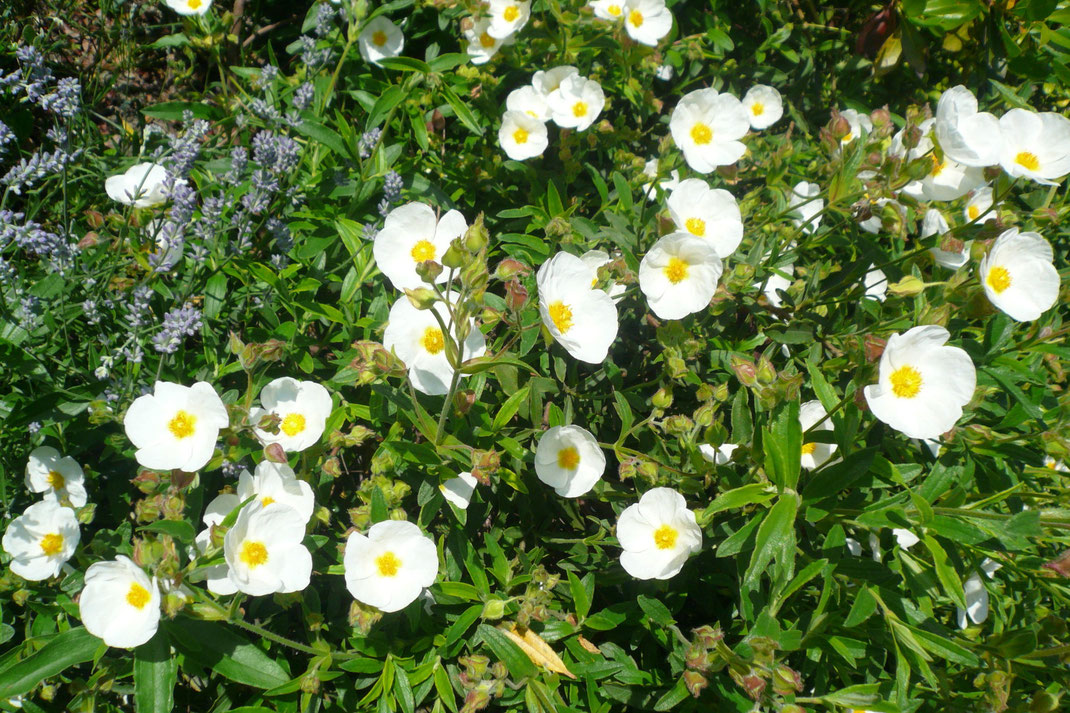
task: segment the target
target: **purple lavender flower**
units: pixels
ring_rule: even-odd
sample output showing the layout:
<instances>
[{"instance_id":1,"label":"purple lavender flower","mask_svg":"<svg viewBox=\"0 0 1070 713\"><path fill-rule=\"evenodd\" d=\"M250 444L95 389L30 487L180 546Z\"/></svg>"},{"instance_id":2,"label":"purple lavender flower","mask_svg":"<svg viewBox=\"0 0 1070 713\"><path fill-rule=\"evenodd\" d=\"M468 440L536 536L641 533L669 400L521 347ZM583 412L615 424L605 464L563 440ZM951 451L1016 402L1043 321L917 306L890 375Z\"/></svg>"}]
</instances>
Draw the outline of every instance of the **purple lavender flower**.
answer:
<instances>
[{"instance_id":1,"label":"purple lavender flower","mask_svg":"<svg viewBox=\"0 0 1070 713\"><path fill-rule=\"evenodd\" d=\"M44 109L64 119L70 119L80 111L81 105L80 100L81 86L79 81L74 78L62 78L57 82L56 90L41 97L40 104Z\"/></svg>"},{"instance_id":2,"label":"purple lavender flower","mask_svg":"<svg viewBox=\"0 0 1070 713\"><path fill-rule=\"evenodd\" d=\"M182 307L174 309L165 314L161 331L151 340L157 352L170 354L175 352L181 344L184 337L195 335L202 328L201 312L195 308L189 303L185 303Z\"/></svg>"},{"instance_id":3,"label":"purple lavender flower","mask_svg":"<svg viewBox=\"0 0 1070 713\"><path fill-rule=\"evenodd\" d=\"M381 136L381 130L378 128L373 128L368 131L363 133L359 142L359 154L362 159L366 159L370 157L372 152L379 141Z\"/></svg>"},{"instance_id":4,"label":"purple lavender flower","mask_svg":"<svg viewBox=\"0 0 1070 713\"><path fill-rule=\"evenodd\" d=\"M305 82L295 91L292 100L293 106L299 111L305 110L311 103L314 97L315 91L314 85L310 82ZM320 6L325 8L325 5Z\"/></svg>"},{"instance_id":5,"label":"purple lavender flower","mask_svg":"<svg viewBox=\"0 0 1070 713\"><path fill-rule=\"evenodd\" d=\"M150 307L152 292L151 288L146 285L139 285L132 290L130 303L126 306L129 326L135 329L148 323L149 317L151 316Z\"/></svg>"}]
</instances>

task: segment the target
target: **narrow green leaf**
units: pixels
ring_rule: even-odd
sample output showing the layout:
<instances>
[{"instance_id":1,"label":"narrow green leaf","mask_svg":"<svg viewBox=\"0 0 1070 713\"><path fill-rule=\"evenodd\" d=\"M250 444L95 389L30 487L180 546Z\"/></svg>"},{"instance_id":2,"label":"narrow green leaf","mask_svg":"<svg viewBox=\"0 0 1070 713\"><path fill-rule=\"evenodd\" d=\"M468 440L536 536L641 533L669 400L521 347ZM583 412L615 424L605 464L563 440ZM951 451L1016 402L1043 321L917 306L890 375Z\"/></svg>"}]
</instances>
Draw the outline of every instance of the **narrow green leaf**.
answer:
<instances>
[{"instance_id":1,"label":"narrow green leaf","mask_svg":"<svg viewBox=\"0 0 1070 713\"><path fill-rule=\"evenodd\" d=\"M766 514L758 530L754 550L744 578L744 590L755 591L760 579L772 562L776 560L778 572L769 578L775 581L778 577L787 578L792 576L794 569L794 552L796 540L794 526L798 505L798 499L793 493L782 496Z\"/></svg>"},{"instance_id":2,"label":"narrow green leaf","mask_svg":"<svg viewBox=\"0 0 1070 713\"><path fill-rule=\"evenodd\" d=\"M586 617L590 610L594 585L594 579L592 574L587 574L582 580L571 571L567 572L574 607L577 618L582 622Z\"/></svg>"},{"instance_id":3,"label":"narrow green leaf","mask_svg":"<svg viewBox=\"0 0 1070 713\"><path fill-rule=\"evenodd\" d=\"M180 616L174 620L162 622L162 626L170 636L173 645L187 656L210 668L223 677L241 684L261 689L271 689L287 683L291 678L281 666L255 645L222 622L202 621Z\"/></svg>"},{"instance_id":4,"label":"narrow green leaf","mask_svg":"<svg viewBox=\"0 0 1070 713\"><path fill-rule=\"evenodd\" d=\"M524 400L527 399L530 389L530 384L525 386L511 394L499 410L494 419L491 427L493 432L499 432L513 417L517 412Z\"/></svg>"},{"instance_id":5,"label":"narrow green leaf","mask_svg":"<svg viewBox=\"0 0 1070 713\"><path fill-rule=\"evenodd\" d=\"M966 609L965 595L962 582L954 568L949 564L947 554L941 545L930 535L926 534L922 540L933 557L935 571L945 591L955 604L961 608Z\"/></svg>"},{"instance_id":6,"label":"narrow green leaf","mask_svg":"<svg viewBox=\"0 0 1070 713\"><path fill-rule=\"evenodd\" d=\"M0 678L0 700L27 693L43 681L72 666L93 660L98 649L105 646L101 640L91 634L83 627L77 627L52 637L44 647L5 670Z\"/></svg>"},{"instance_id":7,"label":"narrow green leaf","mask_svg":"<svg viewBox=\"0 0 1070 713\"><path fill-rule=\"evenodd\" d=\"M768 478L781 489L794 489L797 485L801 467L802 428L799 419L799 402L791 401L779 409L772 422L772 428L765 430L762 441L765 454L765 466Z\"/></svg>"},{"instance_id":8,"label":"narrow green leaf","mask_svg":"<svg viewBox=\"0 0 1070 713\"><path fill-rule=\"evenodd\" d=\"M453 109L458 119L473 133L481 137L484 132L483 128L469 107L446 85L442 85L441 89L444 97Z\"/></svg>"},{"instance_id":9,"label":"narrow green leaf","mask_svg":"<svg viewBox=\"0 0 1070 713\"><path fill-rule=\"evenodd\" d=\"M534 664L522 650L499 630L486 624L481 624L478 628L479 635L491 650L496 658L505 664L514 679L529 678L535 676L537 671Z\"/></svg>"},{"instance_id":10,"label":"narrow green leaf","mask_svg":"<svg viewBox=\"0 0 1070 713\"><path fill-rule=\"evenodd\" d=\"M174 706L174 689L177 679L177 659L171 655L169 640L165 632L159 630L152 639L134 650L134 662L133 667L135 694L134 698L136 713L170 713Z\"/></svg>"},{"instance_id":11,"label":"narrow green leaf","mask_svg":"<svg viewBox=\"0 0 1070 713\"><path fill-rule=\"evenodd\" d=\"M188 544L193 542L196 536L196 532L193 526L189 523L185 521L169 520L161 520L138 528L139 531L155 532L168 535L182 543Z\"/></svg>"},{"instance_id":12,"label":"narrow green leaf","mask_svg":"<svg viewBox=\"0 0 1070 713\"><path fill-rule=\"evenodd\" d=\"M305 119L295 128L299 133L321 144L343 158L352 158L348 148L340 135L333 130L315 121Z\"/></svg>"}]
</instances>

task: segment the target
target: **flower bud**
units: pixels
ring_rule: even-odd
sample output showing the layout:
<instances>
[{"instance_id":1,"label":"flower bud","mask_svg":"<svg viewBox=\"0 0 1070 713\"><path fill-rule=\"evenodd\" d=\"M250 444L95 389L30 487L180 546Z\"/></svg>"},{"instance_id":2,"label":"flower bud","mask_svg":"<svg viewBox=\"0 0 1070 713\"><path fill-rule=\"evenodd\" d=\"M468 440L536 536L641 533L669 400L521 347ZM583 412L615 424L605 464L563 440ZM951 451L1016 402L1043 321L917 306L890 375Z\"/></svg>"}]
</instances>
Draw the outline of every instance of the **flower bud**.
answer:
<instances>
[{"instance_id":1,"label":"flower bud","mask_svg":"<svg viewBox=\"0 0 1070 713\"><path fill-rule=\"evenodd\" d=\"M757 370L753 362L738 356L733 355L730 360L730 367L742 384L749 387L754 387L758 385L757 374Z\"/></svg>"},{"instance_id":2,"label":"flower bud","mask_svg":"<svg viewBox=\"0 0 1070 713\"><path fill-rule=\"evenodd\" d=\"M638 462L638 474L645 479L652 481L657 477L658 471L657 465L653 462L648 460L642 460Z\"/></svg>"},{"instance_id":3,"label":"flower bud","mask_svg":"<svg viewBox=\"0 0 1070 713\"><path fill-rule=\"evenodd\" d=\"M909 275L896 282L889 285L888 289L892 294L902 296L914 296L924 291L925 287L925 283L919 278L913 275Z\"/></svg>"},{"instance_id":4,"label":"flower bud","mask_svg":"<svg viewBox=\"0 0 1070 713\"><path fill-rule=\"evenodd\" d=\"M494 598L485 602L481 617L486 620L498 620L504 615L506 604L504 600Z\"/></svg>"},{"instance_id":5,"label":"flower bud","mask_svg":"<svg viewBox=\"0 0 1070 713\"><path fill-rule=\"evenodd\" d=\"M528 275L531 271L529 267L518 261L512 258L508 258L501 261L497 266L494 273L495 278L501 280L506 280L518 276L522 277Z\"/></svg>"},{"instance_id":6,"label":"flower bud","mask_svg":"<svg viewBox=\"0 0 1070 713\"><path fill-rule=\"evenodd\" d=\"M405 288L404 292L410 303L418 310L427 310L432 308L438 298L432 289L425 287L414 288L416 289Z\"/></svg>"},{"instance_id":7,"label":"flower bud","mask_svg":"<svg viewBox=\"0 0 1070 713\"><path fill-rule=\"evenodd\" d=\"M671 387L661 387L651 398L651 402L654 407L664 409L671 407L673 400L673 396Z\"/></svg>"},{"instance_id":8,"label":"flower bud","mask_svg":"<svg viewBox=\"0 0 1070 713\"><path fill-rule=\"evenodd\" d=\"M442 257L441 261L443 266L454 269L464 266L468 258L460 239L454 239Z\"/></svg>"},{"instance_id":9,"label":"flower bud","mask_svg":"<svg viewBox=\"0 0 1070 713\"><path fill-rule=\"evenodd\" d=\"M474 222L468 229L463 239L464 247L472 253L476 253L483 249L488 243L489 236L484 224L484 217L481 212Z\"/></svg>"},{"instance_id":10,"label":"flower bud","mask_svg":"<svg viewBox=\"0 0 1070 713\"><path fill-rule=\"evenodd\" d=\"M441 264L431 260L427 260L416 265L415 270L417 274L425 283L434 284L436 280L441 273L443 268Z\"/></svg>"},{"instance_id":11,"label":"flower bud","mask_svg":"<svg viewBox=\"0 0 1070 713\"><path fill-rule=\"evenodd\" d=\"M772 683L774 691L779 694L784 695L794 694L803 690L803 684L799 673L785 665L781 664L775 668L773 675Z\"/></svg>"},{"instance_id":12,"label":"flower bud","mask_svg":"<svg viewBox=\"0 0 1070 713\"><path fill-rule=\"evenodd\" d=\"M683 674L684 683L688 690L694 698L699 698L703 690L707 687L708 683L707 679L699 672L691 670L686 670Z\"/></svg>"},{"instance_id":13,"label":"flower bud","mask_svg":"<svg viewBox=\"0 0 1070 713\"><path fill-rule=\"evenodd\" d=\"M687 416L679 414L667 417L664 421L664 427L667 432L674 435L681 436L689 433L694 426L694 422Z\"/></svg>"},{"instance_id":14,"label":"flower bud","mask_svg":"<svg viewBox=\"0 0 1070 713\"><path fill-rule=\"evenodd\" d=\"M283 464L287 464L288 462L285 452L281 445L277 443L273 443L264 448L264 454L266 459L272 462Z\"/></svg>"},{"instance_id":15,"label":"flower bud","mask_svg":"<svg viewBox=\"0 0 1070 713\"><path fill-rule=\"evenodd\" d=\"M777 373L775 369L768 358L763 355L759 360L756 375L760 384L767 385L773 383L777 377Z\"/></svg>"},{"instance_id":16,"label":"flower bud","mask_svg":"<svg viewBox=\"0 0 1070 713\"><path fill-rule=\"evenodd\" d=\"M506 294L505 299L507 307L511 310L516 311L521 310L528 300L529 294L527 290L518 279L512 278L506 284Z\"/></svg>"},{"instance_id":17,"label":"flower bud","mask_svg":"<svg viewBox=\"0 0 1070 713\"><path fill-rule=\"evenodd\" d=\"M468 412L475 403L476 395L474 391L470 389L463 389L456 392L454 396L454 407L459 414L463 416Z\"/></svg>"}]
</instances>

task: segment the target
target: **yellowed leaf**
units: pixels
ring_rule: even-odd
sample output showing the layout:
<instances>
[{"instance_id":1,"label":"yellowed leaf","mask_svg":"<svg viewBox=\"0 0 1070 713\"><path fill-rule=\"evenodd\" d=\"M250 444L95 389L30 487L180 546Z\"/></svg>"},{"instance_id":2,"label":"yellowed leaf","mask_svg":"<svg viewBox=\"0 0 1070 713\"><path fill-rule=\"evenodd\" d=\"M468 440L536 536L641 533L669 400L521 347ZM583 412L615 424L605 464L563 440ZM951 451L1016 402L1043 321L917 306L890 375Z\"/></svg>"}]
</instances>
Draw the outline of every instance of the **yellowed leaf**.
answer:
<instances>
[{"instance_id":1,"label":"yellowed leaf","mask_svg":"<svg viewBox=\"0 0 1070 713\"><path fill-rule=\"evenodd\" d=\"M505 635L513 641L529 658L533 663L553 672L575 679L576 677L568 670L563 662L548 644L532 630L513 625L508 629L501 629Z\"/></svg>"},{"instance_id":2,"label":"yellowed leaf","mask_svg":"<svg viewBox=\"0 0 1070 713\"><path fill-rule=\"evenodd\" d=\"M596 654L600 654L601 652L599 648L591 642L581 635L577 635L577 640L580 645L588 652Z\"/></svg>"}]
</instances>

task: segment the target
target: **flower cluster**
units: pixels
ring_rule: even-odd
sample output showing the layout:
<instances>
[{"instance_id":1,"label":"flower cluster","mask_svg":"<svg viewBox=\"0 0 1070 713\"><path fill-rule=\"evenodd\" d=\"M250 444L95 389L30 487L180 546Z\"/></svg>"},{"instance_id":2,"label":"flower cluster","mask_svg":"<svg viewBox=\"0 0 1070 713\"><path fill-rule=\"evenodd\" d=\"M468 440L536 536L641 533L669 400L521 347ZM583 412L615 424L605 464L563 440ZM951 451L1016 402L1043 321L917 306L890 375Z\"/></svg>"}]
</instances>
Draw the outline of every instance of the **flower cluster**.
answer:
<instances>
[{"instance_id":1,"label":"flower cluster","mask_svg":"<svg viewBox=\"0 0 1070 713\"><path fill-rule=\"evenodd\" d=\"M605 107L605 96L598 82L580 75L578 69L572 66L561 66L534 73L531 84L514 90L508 96L498 135L500 144L510 159L521 160L541 155L548 145L547 121L551 120L562 129L586 130L592 125Z\"/></svg>"}]
</instances>

